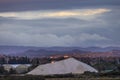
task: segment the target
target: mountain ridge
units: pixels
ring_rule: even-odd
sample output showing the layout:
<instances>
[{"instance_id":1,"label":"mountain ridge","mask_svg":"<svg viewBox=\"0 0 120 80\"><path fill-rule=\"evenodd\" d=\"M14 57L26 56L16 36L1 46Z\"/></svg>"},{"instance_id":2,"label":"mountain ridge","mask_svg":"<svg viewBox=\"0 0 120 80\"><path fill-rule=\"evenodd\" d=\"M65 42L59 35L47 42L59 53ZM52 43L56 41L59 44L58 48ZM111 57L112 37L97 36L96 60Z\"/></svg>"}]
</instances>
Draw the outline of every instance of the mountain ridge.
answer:
<instances>
[{"instance_id":1,"label":"mountain ridge","mask_svg":"<svg viewBox=\"0 0 120 80\"><path fill-rule=\"evenodd\" d=\"M25 46L0 46L0 54L10 55L19 56L24 56L22 55L27 56L44 56L55 55L59 54L57 55L62 54L72 54L76 53L80 54L85 53L92 53L95 54L95 52L100 54L104 53L105 54L112 51L116 51L118 50L119 52L120 48L120 47L103 47L105 48L97 47L85 47L87 48L79 47L39 47ZM91 55L93 54L89 54Z\"/></svg>"}]
</instances>

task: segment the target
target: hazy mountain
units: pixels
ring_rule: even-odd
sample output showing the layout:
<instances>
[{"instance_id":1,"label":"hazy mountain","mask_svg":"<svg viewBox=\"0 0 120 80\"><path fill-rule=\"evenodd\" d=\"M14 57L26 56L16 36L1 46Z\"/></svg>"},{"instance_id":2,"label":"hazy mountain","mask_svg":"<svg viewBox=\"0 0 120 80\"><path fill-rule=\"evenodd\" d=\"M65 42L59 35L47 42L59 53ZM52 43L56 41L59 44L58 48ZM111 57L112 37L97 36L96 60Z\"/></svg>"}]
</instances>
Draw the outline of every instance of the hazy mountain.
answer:
<instances>
[{"instance_id":1,"label":"hazy mountain","mask_svg":"<svg viewBox=\"0 0 120 80\"><path fill-rule=\"evenodd\" d=\"M0 54L4 54L15 55L31 55L32 57L32 55L36 56L39 55L40 56L53 54L57 54L72 53L79 53L94 52L106 52L116 50L120 50L120 47L107 47L103 48L99 47L89 47L85 48L79 47L34 47L20 46L0 46Z\"/></svg>"},{"instance_id":2,"label":"hazy mountain","mask_svg":"<svg viewBox=\"0 0 120 80\"><path fill-rule=\"evenodd\" d=\"M0 54L11 54L16 53L23 52L30 49L37 49L34 47L30 47L18 46L0 46Z\"/></svg>"},{"instance_id":3,"label":"hazy mountain","mask_svg":"<svg viewBox=\"0 0 120 80\"><path fill-rule=\"evenodd\" d=\"M22 53L18 53L17 55L21 56L25 55L23 56L36 57L44 56L57 55L70 54L77 53L81 54L84 53L90 53L87 51L83 51L76 49L68 51L66 50L67 51L63 50L64 51L60 50L62 51L56 50L57 51L53 50L50 50L41 49L37 50L28 50Z\"/></svg>"}]
</instances>

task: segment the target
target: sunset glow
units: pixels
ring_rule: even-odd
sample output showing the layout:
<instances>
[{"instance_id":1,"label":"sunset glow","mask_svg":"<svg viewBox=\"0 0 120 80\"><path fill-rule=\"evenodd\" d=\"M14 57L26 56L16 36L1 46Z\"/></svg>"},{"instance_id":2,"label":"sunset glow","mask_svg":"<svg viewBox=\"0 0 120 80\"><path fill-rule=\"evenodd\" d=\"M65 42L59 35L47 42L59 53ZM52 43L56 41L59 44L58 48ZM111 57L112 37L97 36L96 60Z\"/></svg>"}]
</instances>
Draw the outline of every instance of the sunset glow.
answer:
<instances>
[{"instance_id":1,"label":"sunset glow","mask_svg":"<svg viewBox=\"0 0 120 80\"><path fill-rule=\"evenodd\" d=\"M0 16L3 17L10 17L20 19L34 19L49 18L60 18L75 17L84 17L91 16L95 16L99 14L103 14L103 13L111 11L112 10L106 9L75 9L77 10L72 10L64 11L66 10L62 11L52 11L54 12L48 11L36 11L22 12L10 12L0 13Z\"/></svg>"}]
</instances>

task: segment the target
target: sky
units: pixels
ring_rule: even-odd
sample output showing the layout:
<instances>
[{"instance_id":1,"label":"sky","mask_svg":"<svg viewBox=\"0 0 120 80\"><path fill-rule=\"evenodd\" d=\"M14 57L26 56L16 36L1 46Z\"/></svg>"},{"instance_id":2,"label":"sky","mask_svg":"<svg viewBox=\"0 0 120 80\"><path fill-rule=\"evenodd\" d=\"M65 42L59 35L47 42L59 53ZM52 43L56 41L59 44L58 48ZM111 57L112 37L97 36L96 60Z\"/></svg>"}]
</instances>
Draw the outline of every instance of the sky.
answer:
<instances>
[{"instance_id":1,"label":"sky","mask_svg":"<svg viewBox=\"0 0 120 80\"><path fill-rule=\"evenodd\" d=\"M120 36L119 38L120 32L120 0L0 0L0 45L21 46L28 46L49 47L57 46L76 47L85 47L96 46L101 47L116 46L120 46Z\"/></svg>"}]
</instances>

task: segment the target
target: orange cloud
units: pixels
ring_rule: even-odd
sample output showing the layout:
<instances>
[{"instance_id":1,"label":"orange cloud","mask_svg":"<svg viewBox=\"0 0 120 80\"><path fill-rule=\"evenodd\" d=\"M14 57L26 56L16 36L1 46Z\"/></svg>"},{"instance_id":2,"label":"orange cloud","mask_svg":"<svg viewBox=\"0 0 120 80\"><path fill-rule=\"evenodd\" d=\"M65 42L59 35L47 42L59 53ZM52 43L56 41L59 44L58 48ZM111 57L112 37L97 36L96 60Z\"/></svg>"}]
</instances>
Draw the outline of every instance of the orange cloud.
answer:
<instances>
[{"instance_id":1,"label":"orange cloud","mask_svg":"<svg viewBox=\"0 0 120 80\"><path fill-rule=\"evenodd\" d=\"M103 14L103 13L111 11L112 10L106 9L84 9L80 10L82 9L79 9L75 10L70 10L56 11L36 11L22 12L12 12L0 13L0 16L5 17L13 17L19 19L34 19L49 18L60 18L75 17L82 17L82 18L86 17L95 16L99 14Z\"/></svg>"}]
</instances>

